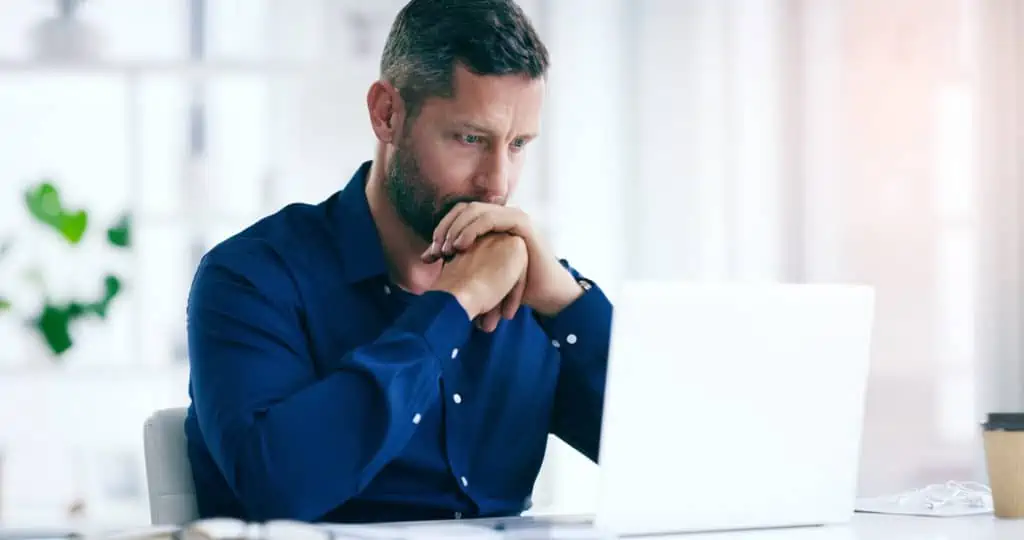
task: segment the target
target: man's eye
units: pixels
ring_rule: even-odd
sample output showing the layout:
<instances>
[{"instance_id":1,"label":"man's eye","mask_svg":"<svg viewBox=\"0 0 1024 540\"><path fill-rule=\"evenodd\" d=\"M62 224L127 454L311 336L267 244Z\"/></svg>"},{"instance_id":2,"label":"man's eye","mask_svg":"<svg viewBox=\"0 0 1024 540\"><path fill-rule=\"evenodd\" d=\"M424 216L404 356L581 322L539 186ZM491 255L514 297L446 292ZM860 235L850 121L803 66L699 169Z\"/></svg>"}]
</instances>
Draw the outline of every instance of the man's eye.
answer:
<instances>
[{"instance_id":1,"label":"man's eye","mask_svg":"<svg viewBox=\"0 0 1024 540\"><path fill-rule=\"evenodd\" d=\"M479 144L482 140L481 136L475 135L461 135L460 138L461 142L472 145Z\"/></svg>"},{"instance_id":2,"label":"man's eye","mask_svg":"<svg viewBox=\"0 0 1024 540\"><path fill-rule=\"evenodd\" d=\"M524 139L515 139L512 144L512 149L515 151L519 151L523 149L527 145L527 141Z\"/></svg>"}]
</instances>

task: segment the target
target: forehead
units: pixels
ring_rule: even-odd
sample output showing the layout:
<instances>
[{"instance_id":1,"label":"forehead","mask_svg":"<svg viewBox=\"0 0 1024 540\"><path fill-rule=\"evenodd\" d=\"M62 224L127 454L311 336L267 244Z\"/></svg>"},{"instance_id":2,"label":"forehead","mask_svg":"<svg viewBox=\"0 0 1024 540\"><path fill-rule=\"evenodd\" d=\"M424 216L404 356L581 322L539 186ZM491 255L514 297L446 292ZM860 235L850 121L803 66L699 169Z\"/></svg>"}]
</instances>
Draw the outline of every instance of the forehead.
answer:
<instances>
[{"instance_id":1,"label":"forehead","mask_svg":"<svg viewBox=\"0 0 1024 540\"><path fill-rule=\"evenodd\" d=\"M544 95L545 83L543 78L533 79L526 75L476 75L461 65L456 65L453 74L453 98L447 99L433 98L424 103L423 112L433 108L433 112L448 121L470 121L490 124L496 127L535 130L540 118Z\"/></svg>"}]
</instances>

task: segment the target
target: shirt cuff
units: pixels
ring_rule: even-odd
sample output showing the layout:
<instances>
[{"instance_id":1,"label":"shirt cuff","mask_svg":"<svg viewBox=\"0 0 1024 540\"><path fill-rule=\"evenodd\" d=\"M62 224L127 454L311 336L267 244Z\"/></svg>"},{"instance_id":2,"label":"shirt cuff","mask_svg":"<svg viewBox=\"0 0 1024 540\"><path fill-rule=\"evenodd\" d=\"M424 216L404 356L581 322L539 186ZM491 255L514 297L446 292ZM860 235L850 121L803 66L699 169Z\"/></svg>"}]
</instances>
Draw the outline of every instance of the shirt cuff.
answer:
<instances>
[{"instance_id":1,"label":"shirt cuff","mask_svg":"<svg viewBox=\"0 0 1024 540\"><path fill-rule=\"evenodd\" d=\"M610 336L612 309L612 304L598 286L588 281L590 288L557 315L553 317L535 316L539 324L552 341L552 345L566 354L595 358L607 355Z\"/></svg>"},{"instance_id":2,"label":"shirt cuff","mask_svg":"<svg viewBox=\"0 0 1024 540\"><path fill-rule=\"evenodd\" d=\"M422 336L437 355L456 355L458 348L468 341L472 328L472 323L466 311L454 296L444 291L428 291L414 300L394 324L394 329Z\"/></svg>"}]
</instances>

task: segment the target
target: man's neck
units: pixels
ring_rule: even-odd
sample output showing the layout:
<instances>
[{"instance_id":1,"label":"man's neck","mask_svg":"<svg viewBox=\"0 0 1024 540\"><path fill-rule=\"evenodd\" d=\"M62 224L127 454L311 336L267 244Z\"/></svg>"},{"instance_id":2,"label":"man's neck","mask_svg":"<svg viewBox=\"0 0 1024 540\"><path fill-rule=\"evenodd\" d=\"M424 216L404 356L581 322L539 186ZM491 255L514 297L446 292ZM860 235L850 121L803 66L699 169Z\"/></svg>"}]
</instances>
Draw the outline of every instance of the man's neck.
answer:
<instances>
[{"instance_id":1,"label":"man's neck","mask_svg":"<svg viewBox=\"0 0 1024 540\"><path fill-rule=\"evenodd\" d=\"M440 273L441 263L427 264L422 262L420 256L428 248L428 243L420 237L402 221L383 189L385 172L382 160L377 159L372 164L366 184L366 195L370 211L379 236L392 280L399 286L413 294L420 294L430 289Z\"/></svg>"}]
</instances>

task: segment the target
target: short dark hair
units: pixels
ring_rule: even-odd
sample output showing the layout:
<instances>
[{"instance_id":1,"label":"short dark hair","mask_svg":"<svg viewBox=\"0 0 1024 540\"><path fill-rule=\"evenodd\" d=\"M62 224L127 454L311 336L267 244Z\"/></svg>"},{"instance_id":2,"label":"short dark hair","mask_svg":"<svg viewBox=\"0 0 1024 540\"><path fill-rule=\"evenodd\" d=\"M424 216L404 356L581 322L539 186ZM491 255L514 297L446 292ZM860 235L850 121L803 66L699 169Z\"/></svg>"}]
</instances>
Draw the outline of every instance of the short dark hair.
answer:
<instances>
[{"instance_id":1,"label":"short dark hair","mask_svg":"<svg viewBox=\"0 0 1024 540\"><path fill-rule=\"evenodd\" d=\"M548 52L528 17L513 0L411 0L398 14L391 28L381 59L381 78L397 88L408 110L408 116L414 117L425 99L432 97L453 97L453 74L457 62L476 75L501 75L520 74L535 79L545 75L549 62Z\"/></svg>"}]
</instances>

